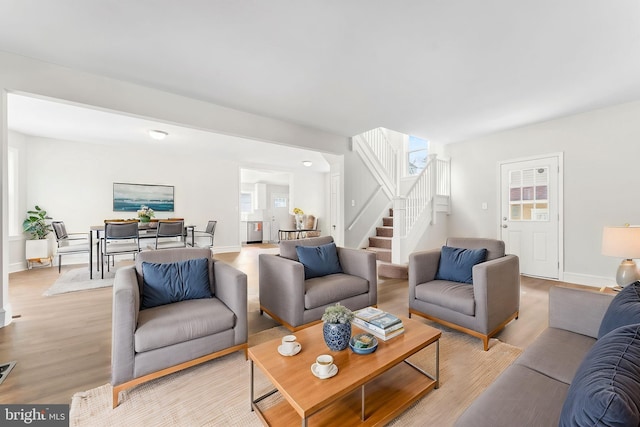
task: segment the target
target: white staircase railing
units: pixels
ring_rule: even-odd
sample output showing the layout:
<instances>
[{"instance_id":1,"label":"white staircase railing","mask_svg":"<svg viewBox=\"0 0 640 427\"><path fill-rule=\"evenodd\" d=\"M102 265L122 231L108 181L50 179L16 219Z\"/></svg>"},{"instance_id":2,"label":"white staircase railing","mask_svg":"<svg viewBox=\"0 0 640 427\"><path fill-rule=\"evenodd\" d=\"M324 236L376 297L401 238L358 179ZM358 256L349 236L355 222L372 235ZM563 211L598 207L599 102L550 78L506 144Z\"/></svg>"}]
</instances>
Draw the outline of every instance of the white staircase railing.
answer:
<instances>
[{"instance_id":1,"label":"white staircase railing","mask_svg":"<svg viewBox=\"0 0 640 427\"><path fill-rule=\"evenodd\" d=\"M438 196L448 198L450 191L450 161L442 159L438 159L436 155L432 153L424 169L404 197L398 197L394 199L394 226L392 248L392 262L399 264L407 261L409 253L415 245L422 234L421 230L428 225L435 224L438 207L436 200ZM446 210L449 211L449 204L447 199Z\"/></svg>"},{"instance_id":2,"label":"white staircase railing","mask_svg":"<svg viewBox=\"0 0 640 427\"><path fill-rule=\"evenodd\" d=\"M361 134L357 141L361 144L360 147L361 153L369 160L371 169L379 175L379 182L385 187L385 191L390 198L395 196L397 191L399 178L398 151L396 147L390 142L382 128L376 128Z\"/></svg>"},{"instance_id":3,"label":"white staircase railing","mask_svg":"<svg viewBox=\"0 0 640 427\"><path fill-rule=\"evenodd\" d=\"M413 248L428 226L435 223L437 210L449 212L450 180L450 160L440 159L434 154L429 155L427 163L422 172L418 175L404 197L399 195L401 162L404 158L398 154L398 148L390 141L382 128L377 128L359 135L353 138L354 147L377 180L380 185L376 193L383 191L389 200L393 199L394 225L392 249L392 263L405 263L408 258L408 252ZM365 210L369 209L373 195L349 227L350 231L361 218Z\"/></svg>"},{"instance_id":4,"label":"white staircase railing","mask_svg":"<svg viewBox=\"0 0 640 427\"><path fill-rule=\"evenodd\" d=\"M399 197L394 200L394 236L402 238L407 236L419 217L425 212L428 216L427 221L432 222L433 201L436 190L434 187L437 182L437 168L433 166L435 162L434 155L430 155L427 164L408 191L405 197Z\"/></svg>"}]
</instances>

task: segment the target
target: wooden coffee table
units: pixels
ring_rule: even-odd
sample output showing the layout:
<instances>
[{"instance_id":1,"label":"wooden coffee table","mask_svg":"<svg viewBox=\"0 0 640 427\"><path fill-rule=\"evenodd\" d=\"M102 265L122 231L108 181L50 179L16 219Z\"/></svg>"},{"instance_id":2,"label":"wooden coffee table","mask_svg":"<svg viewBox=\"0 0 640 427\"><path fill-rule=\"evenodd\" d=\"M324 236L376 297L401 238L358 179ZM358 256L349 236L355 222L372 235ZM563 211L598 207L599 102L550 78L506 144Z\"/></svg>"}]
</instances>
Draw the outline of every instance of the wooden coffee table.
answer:
<instances>
[{"instance_id":1,"label":"wooden coffee table","mask_svg":"<svg viewBox=\"0 0 640 427\"><path fill-rule=\"evenodd\" d=\"M434 388L439 387L439 342L441 331L412 319L400 316L405 326L405 333L386 342L380 340L377 351L368 355L357 355L348 348L340 352L330 351L324 342L321 323L296 332L296 336L302 347L299 354L288 357L282 356L276 351L282 340L277 339L249 348L248 352L251 363L251 405L265 425L280 426L299 425L302 418L302 426L313 425L384 425ZM339 370L333 378L319 379L312 374L311 366L319 354L331 354ZM431 375L405 359L435 342L435 373ZM277 388L259 397L254 398L254 363ZM261 410L257 404L277 392L285 399ZM363 332L353 324L353 334Z\"/></svg>"}]
</instances>

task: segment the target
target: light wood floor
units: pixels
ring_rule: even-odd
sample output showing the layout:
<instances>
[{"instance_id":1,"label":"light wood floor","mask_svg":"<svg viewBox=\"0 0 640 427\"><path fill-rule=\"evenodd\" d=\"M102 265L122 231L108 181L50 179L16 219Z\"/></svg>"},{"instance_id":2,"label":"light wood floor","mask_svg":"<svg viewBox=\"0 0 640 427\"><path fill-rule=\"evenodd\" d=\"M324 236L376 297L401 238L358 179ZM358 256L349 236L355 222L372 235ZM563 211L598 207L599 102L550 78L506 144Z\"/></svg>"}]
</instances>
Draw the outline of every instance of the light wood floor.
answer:
<instances>
[{"instance_id":1,"label":"light wood floor","mask_svg":"<svg viewBox=\"0 0 640 427\"><path fill-rule=\"evenodd\" d=\"M58 278L57 268L42 268L10 274L9 293L15 319L12 324L0 330L0 363L18 361L12 372L0 387L0 402L7 404L15 403L68 404L75 392L84 391L108 383L110 379L112 288L107 288L43 297L42 293ZM557 282L522 277L521 317L507 326L496 338L524 349L547 325L548 289ZM236 267L248 275L249 295L257 296L258 282L258 253L265 252L278 253L272 245L248 245L238 253L217 254L215 257ZM391 279L380 279L378 287L379 307L387 311L403 314L407 314L407 280ZM277 324L266 316L259 316L257 303L249 305L249 334L273 327ZM76 266L63 266L63 270L80 267Z\"/></svg>"}]
</instances>

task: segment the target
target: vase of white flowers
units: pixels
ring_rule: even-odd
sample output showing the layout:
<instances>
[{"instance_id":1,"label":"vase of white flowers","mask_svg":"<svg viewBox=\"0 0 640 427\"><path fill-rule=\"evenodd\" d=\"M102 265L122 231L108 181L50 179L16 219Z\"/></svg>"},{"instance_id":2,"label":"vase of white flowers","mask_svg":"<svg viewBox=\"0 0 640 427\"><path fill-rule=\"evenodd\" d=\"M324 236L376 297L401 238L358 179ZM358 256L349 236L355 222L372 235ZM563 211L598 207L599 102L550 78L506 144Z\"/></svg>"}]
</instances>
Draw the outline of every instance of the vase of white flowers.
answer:
<instances>
[{"instance_id":1,"label":"vase of white flowers","mask_svg":"<svg viewBox=\"0 0 640 427\"><path fill-rule=\"evenodd\" d=\"M304 228L303 220L304 222L304 211L299 208L293 208L293 213L295 217L296 229L300 230Z\"/></svg>"},{"instance_id":2,"label":"vase of white flowers","mask_svg":"<svg viewBox=\"0 0 640 427\"><path fill-rule=\"evenodd\" d=\"M144 205L143 204L137 212L138 217L140 221L140 222L147 223L155 216L155 212L150 208Z\"/></svg>"},{"instance_id":3,"label":"vase of white flowers","mask_svg":"<svg viewBox=\"0 0 640 427\"><path fill-rule=\"evenodd\" d=\"M323 329L323 334L325 342L329 349L335 351L340 351L347 348L351 337L351 322L354 316L353 312L348 308L339 304L337 304L326 308L322 318L324 322Z\"/></svg>"}]
</instances>

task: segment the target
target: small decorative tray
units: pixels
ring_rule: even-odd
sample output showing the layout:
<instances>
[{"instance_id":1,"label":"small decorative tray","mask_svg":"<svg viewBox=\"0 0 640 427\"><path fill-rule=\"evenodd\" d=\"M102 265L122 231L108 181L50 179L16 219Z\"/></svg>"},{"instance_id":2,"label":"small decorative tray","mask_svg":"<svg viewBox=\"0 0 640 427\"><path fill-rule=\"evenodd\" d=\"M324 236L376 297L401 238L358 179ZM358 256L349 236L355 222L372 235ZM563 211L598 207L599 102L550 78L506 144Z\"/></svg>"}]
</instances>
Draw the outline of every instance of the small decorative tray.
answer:
<instances>
[{"instance_id":1,"label":"small decorative tray","mask_svg":"<svg viewBox=\"0 0 640 427\"><path fill-rule=\"evenodd\" d=\"M366 333L362 333L353 336L350 341L349 345L352 351L357 354L368 354L372 353L376 351L378 345L378 341L372 334Z\"/></svg>"}]
</instances>

